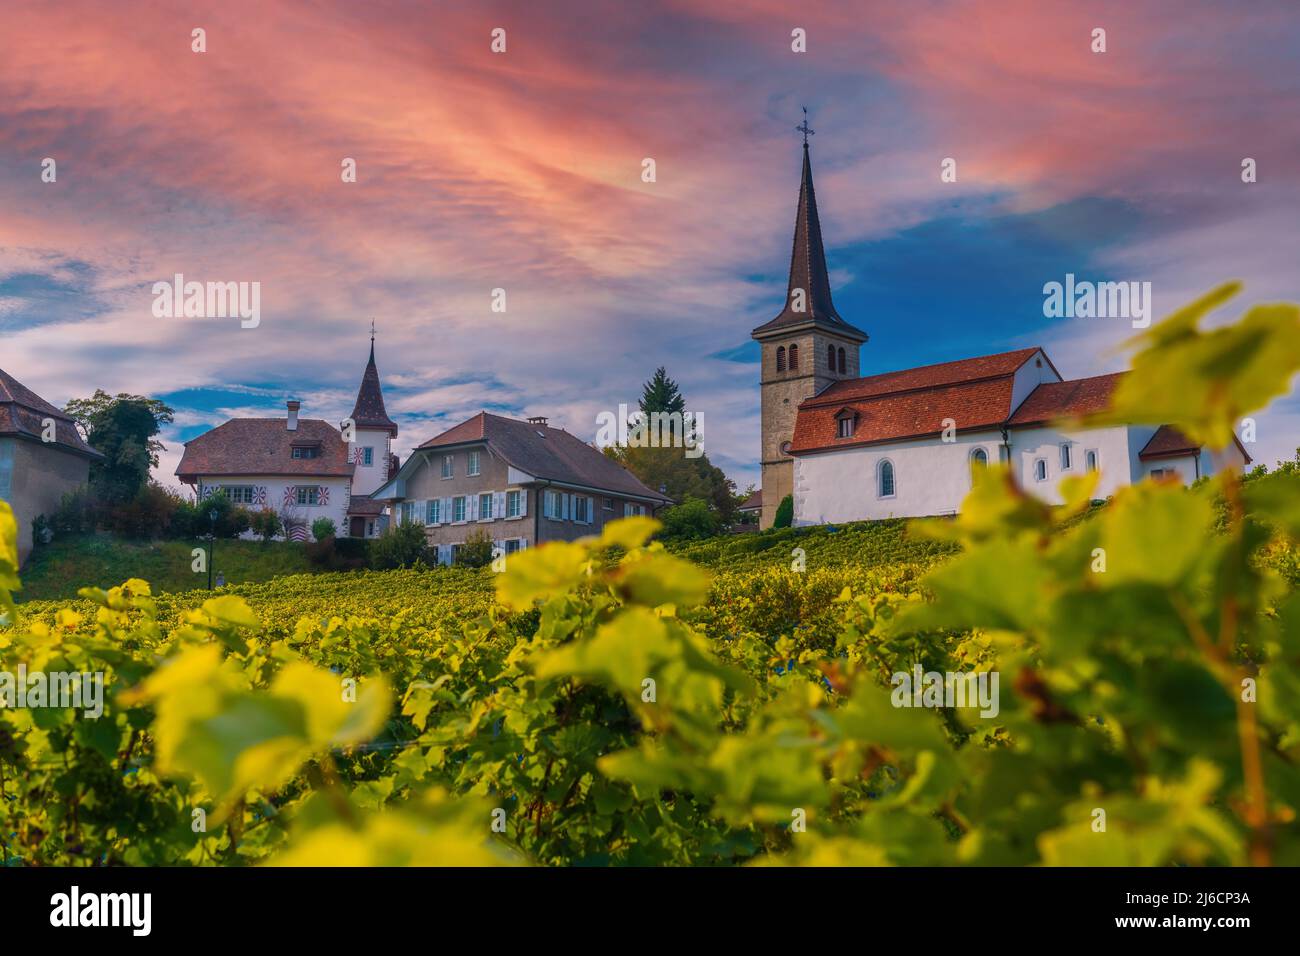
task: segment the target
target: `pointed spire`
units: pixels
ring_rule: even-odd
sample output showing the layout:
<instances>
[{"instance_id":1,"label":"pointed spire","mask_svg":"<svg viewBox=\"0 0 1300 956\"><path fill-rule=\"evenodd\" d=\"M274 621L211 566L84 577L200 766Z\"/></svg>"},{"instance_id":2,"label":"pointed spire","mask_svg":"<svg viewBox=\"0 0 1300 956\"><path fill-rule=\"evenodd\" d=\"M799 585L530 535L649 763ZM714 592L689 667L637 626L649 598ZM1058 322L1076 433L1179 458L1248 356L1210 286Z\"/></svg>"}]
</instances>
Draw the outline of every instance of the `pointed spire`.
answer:
<instances>
[{"instance_id":1,"label":"pointed spire","mask_svg":"<svg viewBox=\"0 0 1300 956\"><path fill-rule=\"evenodd\" d=\"M755 336L810 324L832 328L842 334L867 340L866 334L848 324L838 313L833 302L811 169L808 136L812 134L805 115L804 124L797 129L804 134L802 171L785 308L778 316L754 331Z\"/></svg>"},{"instance_id":2,"label":"pointed spire","mask_svg":"<svg viewBox=\"0 0 1300 956\"><path fill-rule=\"evenodd\" d=\"M374 341L375 333L374 324L372 320L369 360L365 369L351 417L358 428L383 428L389 430L391 435L396 436L398 432L398 426L387 416L375 359Z\"/></svg>"}]
</instances>

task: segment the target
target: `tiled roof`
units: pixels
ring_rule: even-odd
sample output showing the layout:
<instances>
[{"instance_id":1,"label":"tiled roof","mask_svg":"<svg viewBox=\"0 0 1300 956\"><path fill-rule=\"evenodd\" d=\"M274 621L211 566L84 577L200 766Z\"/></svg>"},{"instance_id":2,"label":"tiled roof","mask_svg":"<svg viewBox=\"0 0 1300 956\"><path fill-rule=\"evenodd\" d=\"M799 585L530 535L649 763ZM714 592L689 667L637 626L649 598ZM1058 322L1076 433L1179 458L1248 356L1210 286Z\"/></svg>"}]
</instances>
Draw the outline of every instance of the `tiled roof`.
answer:
<instances>
[{"instance_id":1,"label":"tiled roof","mask_svg":"<svg viewBox=\"0 0 1300 956\"><path fill-rule=\"evenodd\" d=\"M803 404L808 405L841 404L847 400L974 381L988 378L1012 375L1040 349L1034 347L996 354L930 365L837 382Z\"/></svg>"},{"instance_id":2,"label":"tiled roof","mask_svg":"<svg viewBox=\"0 0 1300 956\"><path fill-rule=\"evenodd\" d=\"M959 431L999 426L1009 415L1014 381L1012 375L876 395L828 404L821 404L822 395L799 406L791 449L794 454L940 434L944 426L942 420L951 418ZM857 414L853 433L850 437L838 438L837 413L847 409Z\"/></svg>"},{"instance_id":3,"label":"tiled roof","mask_svg":"<svg viewBox=\"0 0 1300 956\"><path fill-rule=\"evenodd\" d=\"M67 450L92 458L103 458L102 453L88 445L81 435L71 417L23 385L0 368L0 436L18 436L41 441L44 430L44 418L54 418L55 444Z\"/></svg>"},{"instance_id":4,"label":"tiled roof","mask_svg":"<svg viewBox=\"0 0 1300 956\"><path fill-rule=\"evenodd\" d=\"M751 511L760 510L762 506L762 493L761 488L754 491L742 504L739 509L742 511Z\"/></svg>"},{"instance_id":5,"label":"tiled roof","mask_svg":"<svg viewBox=\"0 0 1300 956\"><path fill-rule=\"evenodd\" d=\"M758 338L808 325L815 325L859 341L867 341L867 335L845 321L836 310L832 299L808 150L805 143L800 193L798 203L787 294L783 311L775 318L753 330L752 336ZM795 311L794 289L801 289L804 293L803 311Z\"/></svg>"},{"instance_id":6,"label":"tiled roof","mask_svg":"<svg viewBox=\"0 0 1300 956\"><path fill-rule=\"evenodd\" d=\"M368 516L376 516L382 514L388 502L375 500L367 495L351 495L347 510L347 515Z\"/></svg>"},{"instance_id":7,"label":"tiled roof","mask_svg":"<svg viewBox=\"0 0 1300 956\"><path fill-rule=\"evenodd\" d=\"M1012 426L1038 424L1059 419L1079 417L1103 411L1108 407L1115 388L1126 373L1121 372L1082 379L1040 384L1035 389L1016 410L1008 423Z\"/></svg>"},{"instance_id":8,"label":"tiled roof","mask_svg":"<svg viewBox=\"0 0 1300 956\"><path fill-rule=\"evenodd\" d=\"M338 430L323 420L299 419L296 431L288 430L285 419L241 418L228 421L186 443L184 453L175 473L184 480L219 475L273 475L323 477L351 477L356 466L348 461L347 446ZM292 458L292 445L305 441L320 441L320 456L312 459Z\"/></svg>"},{"instance_id":9,"label":"tiled roof","mask_svg":"<svg viewBox=\"0 0 1300 956\"><path fill-rule=\"evenodd\" d=\"M1139 459L1149 459L1194 454L1198 454L1201 447L1173 426L1163 425L1158 429L1139 454Z\"/></svg>"},{"instance_id":10,"label":"tiled roof","mask_svg":"<svg viewBox=\"0 0 1300 956\"><path fill-rule=\"evenodd\" d=\"M669 498L649 488L630 472L595 448L562 429L481 412L472 418L459 424L421 445L420 449L432 449L482 441L512 466L539 479L596 489L613 493L670 502Z\"/></svg>"},{"instance_id":11,"label":"tiled roof","mask_svg":"<svg viewBox=\"0 0 1300 956\"><path fill-rule=\"evenodd\" d=\"M374 344L372 338L369 360L365 370L351 417L357 427L385 428L395 437L398 433L398 427L389 417L386 412L374 354Z\"/></svg>"}]
</instances>

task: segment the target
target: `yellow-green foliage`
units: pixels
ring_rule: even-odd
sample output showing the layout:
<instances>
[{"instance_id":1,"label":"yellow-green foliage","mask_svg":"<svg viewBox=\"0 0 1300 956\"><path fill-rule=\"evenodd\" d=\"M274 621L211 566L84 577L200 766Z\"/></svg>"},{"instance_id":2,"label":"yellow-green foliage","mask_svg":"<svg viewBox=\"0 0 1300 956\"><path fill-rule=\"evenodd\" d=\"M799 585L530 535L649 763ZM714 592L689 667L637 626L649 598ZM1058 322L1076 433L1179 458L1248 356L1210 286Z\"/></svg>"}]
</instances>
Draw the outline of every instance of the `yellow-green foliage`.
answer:
<instances>
[{"instance_id":1,"label":"yellow-green foliage","mask_svg":"<svg viewBox=\"0 0 1300 956\"><path fill-rule=\"evenodd\" d=\"M13 608L8 593L18 586L12 515L0 509L0 657L5 671L102 671L108 696L98 721L70 709L20 708L0 714L0 849L9 863L244 864L1235 864L1300 863L1300 603L1289 579L1257 556L1300 539L1300 475L1283 473L1243 484L1231 472L1192 489L1150 481L1124 490L1088 521L1076 521L1094 490L1087 479L1065 484L1066 505L1054 509L1022 493L1002 470L983 472L957 520L922 523L917 531L954 555L937 564L767 566L714 574L648 541L657 523L636 517L610 525L600 537L512 554L506 573L408 572L286 579L220 594L193 610L135 580L108 591L86 590L79 605ZM1149 338L1136 365L1165 388L1122 395L1115 415L1140 418L1142 396L1176 394L1184 376L1197 377L1177 423L1211 444L1223 440L1232 418L1278 390L1274 381L1237 386L1238 375L1289 376L1300 357L1275 361L1300 334L1296 308L1253 309L1239 325L1202 335L1194 322L1219 292ZM898 707L890 677L913 668L998 674L1000 711Z\"/></svg>"}]
</instances>

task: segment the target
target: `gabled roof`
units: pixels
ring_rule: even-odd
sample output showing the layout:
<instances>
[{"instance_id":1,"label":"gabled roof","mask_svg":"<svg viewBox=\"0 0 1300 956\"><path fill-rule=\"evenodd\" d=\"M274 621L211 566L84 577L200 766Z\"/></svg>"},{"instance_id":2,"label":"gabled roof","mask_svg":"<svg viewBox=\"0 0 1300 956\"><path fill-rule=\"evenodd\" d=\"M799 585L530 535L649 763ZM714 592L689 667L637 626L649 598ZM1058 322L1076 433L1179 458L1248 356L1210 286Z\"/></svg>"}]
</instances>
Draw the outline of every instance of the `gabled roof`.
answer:
<instances>
[{"instance_id":1,"label":"gabled roof","mask_svg":"<svg viewBox=\"0 0 1300 956\"><path fill-rule=\"evenodd\" d=\"M1035 425L1061 419L1080 417L1100 412L1109 407L1111 396L1126 372L1121 372L1075 380L1040 384L1018 407L1008 422L1010 426Z\"/></svg>"},{"instance_id":2,"label":"gabled roof","mask_svg":"<svg viewBox=\"0 0 1300 956\"><path fill-rule=\"evenodd\" d=\"M808 327L822 328L863 343L869 338L860 330L849 324L838 314L832 300L810 163L808 146L805 142L801 183L797 210L787 294L783 311L775 318L753 330L752 336L759 339ZM803 311L795 311L795 289L804 290Z\"/></svg>"},{"instance_id":3,"label":"gabled roof","mask_svg":"<svg viewBox=\"0 0 1300 956\"><path fill-rule=\"evenodd\" d=\"M338 430L323 420L299 418L297 430L289 431L283 418L241 418L230 420L185 443L185 451L175 473L183 480L190 482L202 477L267 475L315 477L351 477L356 466L348 460L348 447ZM295 444L301 446L304 441L319 441L321 451L317 458L292 458L292 449Z\"/></svg>"},{"instance_id":4,"label":"gabled roof","mask_svg":"<svg viewBox=\"0 0 1300 956\"><path fill-rule=\"evenodd\" d=\"M482 443L516 469L541 480L667 503L672 500L645 485L637 477L597 449L564 430L546 425L481 412L419 446L418 452Z\"/></svg>"},{"instance_id":5,"label":"gabled roof","mask_svg":"<svg viewBox=\"0 0 1300 956\"><path fill-rule=\"evenodd\" d=\"M1139 453L1139 458L1144 460L1160 458L1199 454L1201 446L1188 437L1178 429L1164 424L1155 433Z\"/></svg>"},{"instance_id":6,"label":"gabled roof","mask_svg":"<svg viewBox=\"0 0 1300 956\"><path fill-rule=\"evenodd\" d=\"M935 364L848 380L838 381L802 404L812 406L842 404L848 401L918 389L926 389L1012 375L1041 349L1033 347L1003 353Z\"/></svg>"},{"instance_id":7,"label":"gabled roof","mask_svg":"<svg viewBox=\"0 0 1300 956\"><path fill-rule=\"evenodd\" d=\"M738 510L744 512L760 511L762 507L762 494L761 489L756 489L753 493L748 496L743 503L739 506Z\"/></svg>"},{"instance_id":8,"label":"gabled roof","mask_svg":"<svg viewBox=\"0 0 1300 956\"><path fill-rule=\"evenodd\" d=\"M393 436L398 435L398 426L387 415L376 365L374 350L374 340L372 336L368 363L364 371L362 380L351 417L357 427L384 428Z\"/></svg>"},{"instance_id":9,"label":"gabled roof","mask_svg":"<svg viewBox=\"0 0 1300 956\"><path fill-rule=\"evenodd\" d=\"M33 392L0 368L0 436L12 436L43 442L44 420L49 418L54 420L55 441L51 443L63 449L94 459L103 458L102 453L87 444L70 416Z\"/></svg>"}]
</instances>

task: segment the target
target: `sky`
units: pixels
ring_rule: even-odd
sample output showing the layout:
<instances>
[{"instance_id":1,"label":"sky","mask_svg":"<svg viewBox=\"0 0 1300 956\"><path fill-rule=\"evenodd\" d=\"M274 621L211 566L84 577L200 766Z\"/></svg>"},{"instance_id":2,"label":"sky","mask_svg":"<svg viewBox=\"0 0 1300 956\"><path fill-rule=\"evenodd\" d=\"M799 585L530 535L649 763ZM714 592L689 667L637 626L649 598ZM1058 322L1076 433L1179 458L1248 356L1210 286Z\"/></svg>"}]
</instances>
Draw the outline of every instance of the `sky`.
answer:
<instances>
[{"instance_id":1,"label":"sky","mask_svg":"<svg viewBox=\"0 0 1300 956\"><path fill-rule=\"evenodd\" d=\"M600 412L636 403L643 382L662 364L702 419L706 452L743 489L759 477L758 351L748 334L783 308L801 160L798 125L807 106L817 193L837 311L871 336L861 353L863 375L1040 344L1067 378L1124 369L1129 320L1045 317L1043 284L1066 279L1150 282L1157 318L1228 279L1243 279L1246 291L1215 320L1228 320L1256 302L1295 300L1300 242L1300 10L1294 2L967 0L794 4L763 0L451 2L6 2L0 39L0 366L56 405L99 389L160 397L177 411L155 476L173 486L183 442L233 416L282 416L287 398L303 401L302 416L338 422L351 412L375 321L377 360L400 454L482 409L515 416L540 415L590 441ZM179 273L188 281L259 282L261 320L155 316L153 285ZM1271 464L1300 446L1300 402L1294 390L1259 417L1253 458ZM1256 182L1242 182L1243 159L1255 160ZM343 160L356 160L356 182L343 182ZM940 177L946 158L956 160L956 181ZM1105 30L1106 52L1093 52L1095 29ZM505 52L493 52L493 30L504 30ZM495 289L505 289L505 312L493 311Z\"/></svg>"}]
</instances>

